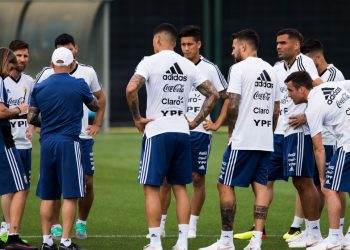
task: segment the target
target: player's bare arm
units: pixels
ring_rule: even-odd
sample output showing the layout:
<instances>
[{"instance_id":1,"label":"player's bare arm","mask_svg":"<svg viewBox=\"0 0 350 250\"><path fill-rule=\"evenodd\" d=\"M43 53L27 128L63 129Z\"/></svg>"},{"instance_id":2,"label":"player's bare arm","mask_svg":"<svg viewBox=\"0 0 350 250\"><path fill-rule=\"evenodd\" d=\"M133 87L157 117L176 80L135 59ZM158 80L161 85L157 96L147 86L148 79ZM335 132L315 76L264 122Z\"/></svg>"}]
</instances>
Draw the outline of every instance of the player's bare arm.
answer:
<instances>
[{"instance_id":1,"label":"player's bare arm","mask_svg":"<svg viewBox=\"0 0 350 250\"><path fill-rule=\"evenodd\" d=\"M220 114L215 123L214 123L210 120L205 120L205 123L204 121L203 126L206 130L217 131L224 122L226 119L227 113L227 109L229 101L227 93L224 90L219 92L220 98L220 99L224 100L224 102L222 106Z\"/></svg>"},{"instance_id":2,"label":"player's bare arm","mask_svg":"<svg viewBox=\"0 0 350 250\"><path fill-rule=\"evenodd\" d=\"M96 112L100 109L99 103L95 97L90 103L86 104L86 105L91 111Z\"/></svg>"},{"instance_id":3,"label":"player's bare arm","mask_svg":"<svg viewBox=\"0 0 350 250\"><path fill-rule=\"evenodd\" d=\"M229 102L227 110L227 118L228 126L229 138L231 137L233 129L235 128L235 126L237 119L239 111L239 106L241 98L241 96L240 94L230 93L229 96Z\"/></svg>"},{"instance_id":4,"label":"player's bare arm","mask_svg":"<svg viewBox=\"0 0 350 250\"><path fill-rule=\"evenodd\" d=\"M325 161L326 163L325 156L325 152L324 145L323 145L321 132L312 137L313 146L316 163L318 169L320 181L321 182L321 186L322 188L325 180Z\"/></svg>"},{"instance_id":5,"label":"player's bare arm","mask_svg":"<svg viewBox=\"0 0 350 250\"><path fill-rule=\"evenodd\" d=\"M274 105L273 118L273 130L274 132L277 125L278 121L278 120L280 113L280 101L275 101Z\"/></svg>"},{"instance_id":6,"label":"player's bare arm","mask_svg":"<svg viewBox=\"0 0 350 250\"><path fill-rule=\"evenodd\" d=\"M30 107L28 113L27 119L28 123L34 125L36 127L41 127L41 118L39 116L39 109L35 107Z\"/></svg>"},{"instance_id":7,"label":"player's bare arm","mask_svg":"<svg viewBox=\"0 0 350 250\"><path fill-rule=\"evenodd\" d=\"M96 136L102 126L104 114L105 113L106 101L106 97L104 92L102 89L98 91L93 93L93 94L97 100L99 105L99 109L96 113L94 119L93 124L88 126L87 130L87 134L91 136Z\"/></svg>"},{"instance_id":8,"label":"player's bare arm","mask_svg":"<svg viewBox=\"0 0 350 250\"><path fill-rule=\"evenodd\" d=\"M302 125L306 123L306 118L304 114L300 115L292 116L289 117L289 122L288 120L289 125L296 129L297 128Z\"/></svg>"},{"instance_id":9,"label":"player's bare arm","mask_svg":"<svg viewBox=\"0 0 350 250\"><path fill-rule=\"evenodd\" d=\"M210 83L211 82L207 80L197 87L197 90L206 97L206 98L202 106L200 111L194 119L194 120L189 123L189 129L193 129L199 125L208 115L210 113L219 97L219 95L217 91L214 86Z\"/></svg>"},{"instance_id":10,"label":"player's bare arm","mask_svg":"<svg viewBox=\"0 0 350 250\"><path fill-rule=\"evenodd\" d=\"M28 109L28 104L22 104L17 106L13 108L8 108L2 103L0 103L0 118L10 119L15 117L22 113L27 113Z\"/></svg>"},{"instance_id":11,"label":"player's bare arm","mask_svg":"<svg viewBox=\"0 0 350 250\"><path fill-rule=\"evenodd\" d=\"M313 86L315 87L321 84L322 82L323 84L323 80L320 78L315 78L317 79L313 80Z\"/></svg>"},{"instance_id":12,"label":"player's bare arm","mask_svg":"<svg viewBox=\"0 0 350 250\"><path fill-rule=\"evenodd\" d=\"M130 111L136 127L139 131L139 132L143 133L144 131L145 126L148 122L152 121L152 119L148 119L141 116L139 109L139 103L138 92L141 87L145 84L145 79L144 77L140 75L134 74L131 78L127 86L126 91L126 96Z\"/></svg>"}]
</instances>

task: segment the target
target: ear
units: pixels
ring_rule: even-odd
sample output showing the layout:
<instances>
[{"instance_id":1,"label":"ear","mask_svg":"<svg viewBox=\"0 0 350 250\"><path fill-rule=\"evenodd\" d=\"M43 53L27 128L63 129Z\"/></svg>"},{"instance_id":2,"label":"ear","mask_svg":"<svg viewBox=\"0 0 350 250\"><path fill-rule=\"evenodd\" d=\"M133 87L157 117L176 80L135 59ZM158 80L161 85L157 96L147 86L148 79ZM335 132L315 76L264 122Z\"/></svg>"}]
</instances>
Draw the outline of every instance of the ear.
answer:
<instances>
[{"instance_id":1,"label":"ear","mask_svg":"<svg viewBox=\"0 0 350 250\"><path fill-rule=\"evenodd\" d=\"M197 45L199 49L203 46L202 45L201 41L199 41L198 40Z\"/></svg>"},{"instance_id":2,"label":"ear","mask_svg":"<svg viewBox=\"0 0 350 250\"><path fill-rule=\"evenodd\" d=\"M79 48L79 46L77 45L75 45L76 53L78 52Z\"/></svg>"}]
</instances>

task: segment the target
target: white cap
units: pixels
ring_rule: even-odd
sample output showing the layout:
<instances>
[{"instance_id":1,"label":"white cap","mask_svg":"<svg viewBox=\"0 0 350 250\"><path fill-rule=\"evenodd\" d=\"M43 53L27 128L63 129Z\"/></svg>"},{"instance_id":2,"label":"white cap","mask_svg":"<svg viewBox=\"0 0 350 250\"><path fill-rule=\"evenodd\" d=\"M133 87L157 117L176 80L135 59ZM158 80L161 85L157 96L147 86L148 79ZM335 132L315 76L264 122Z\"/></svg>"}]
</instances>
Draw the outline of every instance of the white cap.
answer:
<instances>
[{"instance_id":1,"label":"white cap","mask_svg":"<svg viewBox=\"0 0 350 250\"><path fill-rule=\"evenodd\" d=\"M55 49L52 55L52 63L57 66L69 66L73 61L73 56L72 52L68 49L64 47L60 47L60 48Z\"/></svg>"}]
</instances>

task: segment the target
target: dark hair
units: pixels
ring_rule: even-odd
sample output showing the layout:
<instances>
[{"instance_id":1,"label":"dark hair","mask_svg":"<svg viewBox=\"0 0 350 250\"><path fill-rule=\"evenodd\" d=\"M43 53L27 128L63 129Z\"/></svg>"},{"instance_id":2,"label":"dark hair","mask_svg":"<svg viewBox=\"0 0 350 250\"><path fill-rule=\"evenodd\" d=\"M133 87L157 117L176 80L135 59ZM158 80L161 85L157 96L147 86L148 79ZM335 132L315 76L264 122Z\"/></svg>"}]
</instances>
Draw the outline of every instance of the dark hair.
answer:
<instances>
[{"instance_id":1,"label":"dark hair","mask_svg":"<svg viewBox=\"0 0 350 250\"><path fill-rule=\"evenodd\" d=\"M29 51L29 44L25 42L22 40L14 40L10 42L9 47L10 50L15 51L23 49L28 49Z\"/></svg>"},{"instance_id":2,"label":"dark hair","mask_svg":"<svg viewBox=\"0 0 350 250\"><path fill-rule=\"evenodd\" d=\"M245 29L240 31L236 33L234 33L233 32L232 37L233 41L235 39L247 41L255 50L257 50L259 46L259 36L255 30L251 29Z\"/></svg>"},{"instance_id":3,"label":"dark hair","mask_svg":"<svg viewBox=\"0 0 350 250\"><path fill-rule=\"evenodd\" d=\"M184 26L180 31L178 36L181 40L182 37L193 37L197 42L201 40L201 31L200 27L193 25L186 25L188 26Z\"/></svg>"},{"instance_id":4,"label":"dark hair","mask_svg":"<svg viewBox=\"0 0 350 250\"><path fill-rule=\"evenodd\" d=\"M72 43L70 44L75 45L75 42L73 36L69 35L71 34L64 33L60 35L55 39L55 47L56 49L58 45L66 45Z\"/></svg>"},{"instance_id":5,"label":"dark hair","mask_svg":"<svg viewBox=\"0 0 350 250\"><path fill-rule=\"evenodd\" d=\"M10 49L2 47L1 49L0 47L0 75L1 77L5 77L7 74L6 69L7 71L7 65L10 63L16 64L17 62L16 56L15 55Z\"/></svg>"},{"instance_id":6,"label":"dark hair","mask_svg":"<svg viewBox=\"0 0 350 250\"><path fill-rule=\"evenodd\" d=\"M322 52L323 54L324 48L324 47L322 43L319 40L315 39L309 39L305 41L304 42L301 47L301 51L303 54L315 52Z\"/></svg>"},{"instance_id":7,"label":"dark hair","mask_svg":"<svg viewBox=\"0 0 350 250\"><path fill-rule=\"evenodd\" d=\"M293 84L297 89L301 87L305 87L307 89L312 89L313 87L312 83L313 81L309 74L305 71L299 71L292 73L285 79L285 83L287 83L291 81L293 82Z\"/></svg>"},{"instance_id":8,"label":"dark hair","mask_svg":"<svg viewBox=\"0 0 350 250\"><path fill-rule=\"evenodd\" d=\"M176 41L177 37L177 30L174 25L173 25L169 23L163 23L156 26L156 27L153 31L153 35L155 35L161 32L165 32L169 34L170 34L172 40Z\"/></svg>"},{"instance_id":9,"label":"dark hair","mask_svg":"<svg viewBox=\"0 0 350 250\"><path fill-rule=\"evenodd\" d=\"M287 34L290 38L297 39L301 44L303 41L303 35L297 30L293 28L284 28L286 29L282 29L277 32L276 36L284 35Z\"/></svg>"}]
</instances>

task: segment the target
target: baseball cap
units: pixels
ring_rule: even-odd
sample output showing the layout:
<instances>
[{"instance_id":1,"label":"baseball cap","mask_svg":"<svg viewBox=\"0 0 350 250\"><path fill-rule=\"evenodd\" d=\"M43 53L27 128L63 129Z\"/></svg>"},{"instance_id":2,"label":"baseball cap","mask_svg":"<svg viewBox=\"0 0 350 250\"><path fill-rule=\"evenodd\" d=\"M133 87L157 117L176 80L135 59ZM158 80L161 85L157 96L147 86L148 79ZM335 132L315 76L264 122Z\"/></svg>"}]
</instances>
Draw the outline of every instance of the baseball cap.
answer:
<instances>
[{"instance_id":1,"label":"baseball cap","mask_svg":"<svg viewBox=\"0 0 350 250\"><path fill-rule=\"evenodd\" d=\"M52 55L52 63L57 66L69 66L73 61L73 56L72 52L68 49L64 47L60 47L60 48L55 49Z\"/></svg>"}]
</instances>

